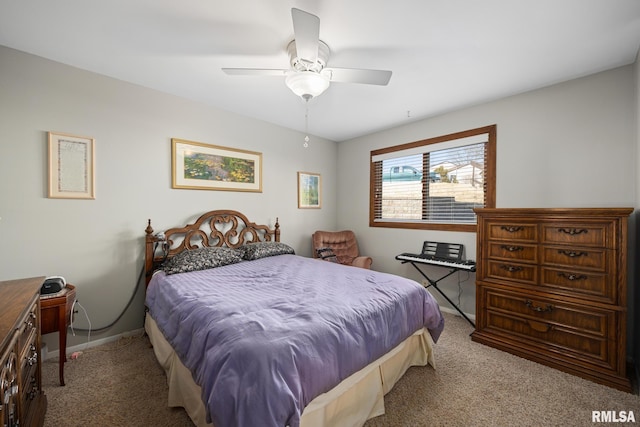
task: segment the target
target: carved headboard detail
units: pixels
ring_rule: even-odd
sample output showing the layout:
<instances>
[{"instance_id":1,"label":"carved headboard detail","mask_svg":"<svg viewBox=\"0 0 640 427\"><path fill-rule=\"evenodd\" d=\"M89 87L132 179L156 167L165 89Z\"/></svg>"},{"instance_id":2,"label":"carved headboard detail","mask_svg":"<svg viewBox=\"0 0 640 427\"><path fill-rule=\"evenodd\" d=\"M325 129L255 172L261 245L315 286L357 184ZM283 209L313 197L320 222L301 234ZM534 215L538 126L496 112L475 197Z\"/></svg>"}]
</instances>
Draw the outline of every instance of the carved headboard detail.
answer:
<instances>
[{"instance_id":1,"label":"carved headboard detail","mask_svg":"<svg viewBox=\"0 0 640 427\"><path fill-rule=\"evenodd\" d=\"M203 214L192 224L188 224L183 227L173 228L164 231L164 240L155 235L149 218L145 231L146 235L145 244L145 262L146 282L147 286L157 263L173 256L183 251L203 247L225 247L236 248L248 242L280 241L280 227L277 218L273 230L266 225L259 225L249 221L245 215L233 210L214 210ZM162 253L161 255L156 254L159 248Z\"/></svg>"}]
</instances>

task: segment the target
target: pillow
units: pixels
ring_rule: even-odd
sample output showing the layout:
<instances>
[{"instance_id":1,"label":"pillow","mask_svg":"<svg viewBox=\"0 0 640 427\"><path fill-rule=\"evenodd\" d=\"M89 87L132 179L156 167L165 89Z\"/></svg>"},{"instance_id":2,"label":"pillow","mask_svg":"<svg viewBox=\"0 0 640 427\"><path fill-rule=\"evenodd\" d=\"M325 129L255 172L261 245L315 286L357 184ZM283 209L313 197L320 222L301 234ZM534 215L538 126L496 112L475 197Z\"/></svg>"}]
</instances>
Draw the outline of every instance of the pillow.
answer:
<instances>
[{"instance_id":1,"label":"pillow","mask_svg":"<svg viewBox=\"0 0 640 427\"><path fill-rule=\"evenodd\" d=\"M237 263L242 261L242 252L234 249L223 247L206 247L183 251L171 258L163 265L162 269L167 275L207 269Z\"/></svg>"},{"instance_id":2,"label":"pillow","mask_svg":"<svg viewBox=\"0 0 640 427\"><path fill-rule=\"evenodd\" d=\"M293 248L286 244L278 242L257 242L251 243L242 246L244 253L244 260L255 260L267 257L285 254L295 254Z\"/></svg>"},{"instance_id":3,"label":"pillow","mask_svg":"<svg viewBox=\"0 0 640 427\"><path fill-rule=\"evenodd\" d=\"M317 258L327 261L338 263L338 260L336 255L330 247L324 247L316 249Z\"/></svg>"}]
</instances>

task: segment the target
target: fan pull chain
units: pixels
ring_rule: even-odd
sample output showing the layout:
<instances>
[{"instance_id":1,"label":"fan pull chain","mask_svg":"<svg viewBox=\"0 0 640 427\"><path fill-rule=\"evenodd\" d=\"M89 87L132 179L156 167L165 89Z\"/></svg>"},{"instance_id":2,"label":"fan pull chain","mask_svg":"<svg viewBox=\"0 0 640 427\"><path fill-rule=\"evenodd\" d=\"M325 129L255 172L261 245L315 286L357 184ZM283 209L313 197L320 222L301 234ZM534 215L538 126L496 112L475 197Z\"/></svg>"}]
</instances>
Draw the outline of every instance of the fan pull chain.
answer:
<instances>
[{"instance_id":1,"label":"fan pull chain","mask_svg":"<svg viewBox=\"0 0 640 427\"><path fill-rule=\"evenodd\" d=\"M308 98L306 98L305 101L305 134L303 148L308 148L309 137L308 134Z\"/></svg>"}]
</instances>

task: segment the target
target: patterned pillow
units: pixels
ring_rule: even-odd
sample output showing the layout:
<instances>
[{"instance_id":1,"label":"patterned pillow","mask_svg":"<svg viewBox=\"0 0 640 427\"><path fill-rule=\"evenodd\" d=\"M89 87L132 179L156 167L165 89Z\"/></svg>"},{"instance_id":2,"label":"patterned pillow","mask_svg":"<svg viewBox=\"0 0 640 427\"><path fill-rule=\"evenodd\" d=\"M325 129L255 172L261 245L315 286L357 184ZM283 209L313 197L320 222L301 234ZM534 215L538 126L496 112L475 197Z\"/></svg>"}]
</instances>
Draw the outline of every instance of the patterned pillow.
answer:
<instances>
[{"instance_id":1,"label":"patterned pillow","mask_svg":"<svg viewBox=\"0 0 640 427\"><path fill-rule=\"evenodd\" d=\"M330 247L324 247L316 249L317 257L323 260L338 263L338 260L336 255Z\"/></svg>"},{"instance_id":2,"label":"patterned pillow","mask_svg":"<svg viewBox=\"0 0 640 427\"><path fill-rule=\"evenodd\" d=\"M237 263L243 261L242 252L234 249L223 247L205 247L191 250L187 250L180 253L171 258L163 265L162 269L167 275L207 269Z\"/></svg>"},{"instance_id":3,"label":"patterned pillow","mask_svg":"<svg viewBox=\"0 0 640 427\"><path fill-rule=\"evenodd\" d=\"M244 260L255 260L267 257L285 254L295 254L293 248L286 244L279 242L256 242L243 245L242 249L244 252Z\"/></svg>"}]
</instances>

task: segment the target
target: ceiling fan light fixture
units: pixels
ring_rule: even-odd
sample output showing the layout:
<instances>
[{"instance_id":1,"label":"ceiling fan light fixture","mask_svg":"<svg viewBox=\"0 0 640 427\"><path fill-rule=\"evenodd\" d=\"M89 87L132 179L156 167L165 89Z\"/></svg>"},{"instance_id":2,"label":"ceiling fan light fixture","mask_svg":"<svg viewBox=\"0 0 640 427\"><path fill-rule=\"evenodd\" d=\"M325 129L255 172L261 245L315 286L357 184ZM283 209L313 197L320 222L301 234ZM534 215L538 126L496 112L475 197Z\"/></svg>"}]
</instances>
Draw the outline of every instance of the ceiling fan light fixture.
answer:
<instances>
[{"instance_id":1,"label":"ceiling fan light fixture","mask_svg":"<svg viewBox=\"0 0 640 427\"><path fill-rule=\"evenodd\" d=\"M310 71L304 71L300 72L292 72L288 74L285 80L286 85L296 95L308 100L308 99L319 96L321 94L329 87L330 83L329 77L330 76Z\"/></svg>"}]
</instances>

